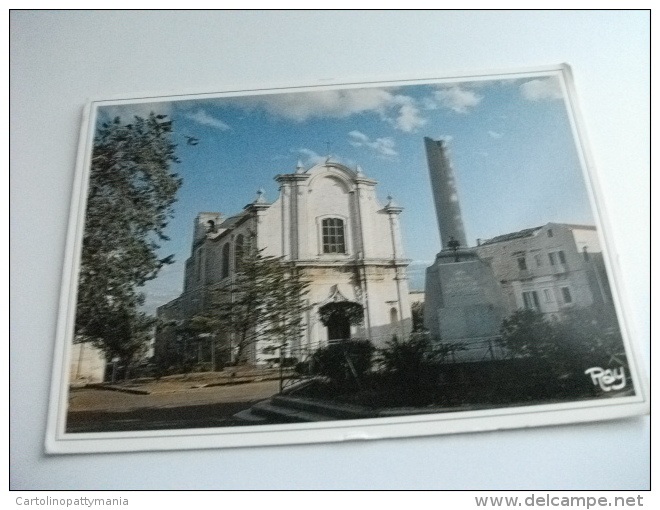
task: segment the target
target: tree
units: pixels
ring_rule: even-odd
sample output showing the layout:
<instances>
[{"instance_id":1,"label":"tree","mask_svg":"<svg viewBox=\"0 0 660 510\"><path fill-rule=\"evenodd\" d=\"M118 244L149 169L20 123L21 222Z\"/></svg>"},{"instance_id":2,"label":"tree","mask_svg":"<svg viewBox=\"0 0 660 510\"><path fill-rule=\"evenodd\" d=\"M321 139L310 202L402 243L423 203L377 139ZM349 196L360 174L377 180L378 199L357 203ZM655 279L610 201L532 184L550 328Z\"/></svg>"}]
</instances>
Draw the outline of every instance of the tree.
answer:
<instances>
[{"instance_id":1,"label":"tree","mask_svg":"<svg viewBox=\"0 0 660 510\"><path fill-rule=\"evenodd\" d=\"M555 326L545 319L542 313L531 309L519 309L503 320L500 332L501 334L500 343L509 354L515 357L530 357L538 359L547 359L552 358L556 355L557 347L557 332Z\"/></svg>"},{"instance_id":2,"label":"tree","mask_svg":"<svg viewBox=\"0 0 660 510\"><path fill-rule=\"evenodd\" d=\"M291 347L290 341L299 340L305 327L305 313L309 308L305 301L305 297L308 292L309 283L304 279L301 271L293 265L287 263L281 258L262 258L261 262L271 275L270 280L274 282L274 286L266 289L264 312L260 325L263 335L270 340L270 350L279 349L279 357L282 358L286 346ZM280 363L284 362L280 358Z\"/></svg>"},{"instance_id":3,"label":"tree","mask_svg":"<svg viewBox=\"0 0 660 510\"><path fill-rule=\"evenodd\" d=\"M557 324L559 343L564 352L570 352L573 360L580 363L584 369L594 365L609 366L628 366L622 336L615 311L613 307L593 305L588 307L574 307L563 312L561 321Z\"/></svg>"},{"instance_id":4,"label":"tree","mask_svg":"<svg viewBox=\"0 0 660 510\"><path fill-rule=\"evenodd\" d=\"M168 240L164 232L171 215L176 194L182 183L181 179L170 171L171 164L178 162L172 137L172 122L165 116L152 113L146 118L134 117L133 123L125 124L118 118L102 124L96 133L91 161L79 280L75 330L77 341L90 341L103 350L108 359L118 357L126 364L131 360L147 336L146 332L153 327L153 321L138 310L145 297L139 290L147 281L153 279L164 265L172 262L172 256L160 258L157 253L161 241Z\"/></svg>"},{"instance_id":5,"label":"tree","mask_svg":"<svg viewBox=\"0 0 660 510\"><path fill-rule=\"evenodd\" d=\"M304 327L304 313L308 308L304 301L308 286L301 273L296 267L278 257L264 256L262 251L247 248L231 281L212 292L212 305L205 312L194 317L192 322L198 329L215 333L223 333L231 338L234 363L247 363L249 348L261 340L269 343L266 347L272 352L280 348L280 354L289 341L299 338Z\"/></svg>"},{"instance_id":6,"label":"tree","mask_svg":"<svg viewBox=\"0 0 660 510\"><path fill-rule=\"evenodd\" d=\"M582 374L586 368L596 365L627 365L623 345L615 313L605 313L598 307L592 306L582 308L576 307L564 311L560 320L549 321L538 311L525 309L517 311L503 321L501 332L501 345L514 357L523 357L547 363L556 374L563 375L567 373Z\"/></svg>"}]
</instances>

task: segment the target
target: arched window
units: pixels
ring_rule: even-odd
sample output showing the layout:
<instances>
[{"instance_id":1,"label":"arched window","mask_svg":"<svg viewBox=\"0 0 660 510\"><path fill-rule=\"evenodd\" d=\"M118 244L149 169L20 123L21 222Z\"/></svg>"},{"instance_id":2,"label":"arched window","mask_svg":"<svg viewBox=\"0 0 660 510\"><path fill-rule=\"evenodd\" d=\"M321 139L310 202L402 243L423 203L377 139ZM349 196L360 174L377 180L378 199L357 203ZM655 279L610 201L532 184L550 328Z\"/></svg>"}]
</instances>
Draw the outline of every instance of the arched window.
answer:
<instances>
[{"instance_id":1,"label":"arched window","mask_svg":"<svg viewBox=\"0 0 660 510\"><path fill-rule=\"evenodd\" d=\"M221 279L228 277L229 273L230 251L230 244L226 243L222 248Z\"/></svg>"},{"instance_id":2,"label":"arched window","mask_svg":"<svg viewBox=\"0 0 660 510\"><path fill-rule=\"evenodd\" d=\"M394 307L393 306L390 310L390 323L392 324L396 324L398 321L398 312L396 308Z\"/></svg>"},{"instance_id":3,"label":"arched window","mask_svg":"<svg viewBox=\"0 0 660 510\"><path fill-rule=\"evenodd\" d=\"M234 266L235 270L239 270L242 265L243 258L245 253L244 241L244 237L242 234L237 236L234 249Z\"/></svg>"},{"instance_id":4,"label":"arched window","mask_svg":"<svg viewBox=\"0 0 660 510\"><path fill-rule=\"evenodd\" d=\"M202 250L201 248L197 250L196 255L196 267L197 281L201 281L202 277L203 270L202 265Z\"/></svg>"},{"instance_id":5,"label":"arched window","mask_svg":"<svg viewBox=\"0 0 660 510\"><path fill-rule=\"evenodd\" d=\"M327 218L322 220L322 239L323 253L346 253L345 235L344 228L344 220L337 218Z\"/></svg>"}]
</instances>

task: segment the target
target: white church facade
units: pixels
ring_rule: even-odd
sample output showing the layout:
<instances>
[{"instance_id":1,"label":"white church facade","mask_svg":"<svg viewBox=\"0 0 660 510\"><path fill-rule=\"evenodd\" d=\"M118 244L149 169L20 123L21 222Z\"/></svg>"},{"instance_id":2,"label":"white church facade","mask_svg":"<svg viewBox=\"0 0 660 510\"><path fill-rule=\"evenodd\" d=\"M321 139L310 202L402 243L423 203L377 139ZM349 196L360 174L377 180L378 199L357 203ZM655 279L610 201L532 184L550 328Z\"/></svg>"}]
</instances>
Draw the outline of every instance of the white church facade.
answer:
<instances>
[{"instance_id":1,"label":"white church facade","mask_svg":"<svg viewBox=\"0 0 660 510\"><path fill-rule=\"evenodd\" d=\"M331 341L346 338L370 339L376 346L381 346L395 335L402 339L411 331L411 315L406 268L410 261L404 258L399 219L402 209L390 197L384 206L376 196L376 180L366 177L358 166L355 170L329 160L306 170L299 164L294 173L277 175L275 179L280 184L279 197L272 203L267 202L262 192L238 214L227 218L220 213L200 213L195 220L191 257L186 261L184 288L181 296L159 308L158 315L163 323L184 323L210 306L212 289L228 284L236 273L237 266L248 244L266 256L280 257L301 272L305 280L309 282L303 332L299 339L291 339L286 355L299 359ZM354 303L363 308L362 324L322 324L318 311L326 304L339 301ZM162 327L157 336L156 354L174 340L175 333ZM263 347L258 344L251 349L250 362L263 365L272 356L264 353Z\"/></svg>"}]
</instances>

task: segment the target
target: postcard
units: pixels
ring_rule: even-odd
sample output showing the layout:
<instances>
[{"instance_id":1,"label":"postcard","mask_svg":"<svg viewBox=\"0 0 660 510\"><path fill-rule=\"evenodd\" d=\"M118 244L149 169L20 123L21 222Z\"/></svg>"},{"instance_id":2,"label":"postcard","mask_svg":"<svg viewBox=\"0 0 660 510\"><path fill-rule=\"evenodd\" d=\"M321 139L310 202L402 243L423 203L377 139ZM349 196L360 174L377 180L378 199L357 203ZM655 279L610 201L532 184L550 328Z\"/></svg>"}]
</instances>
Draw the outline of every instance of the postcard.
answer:
<instances>
[{"instance_id":1,"label":"postcard","mask_svg":"<svg viewBox=\"0 0 660 510\"><path fill-rule=\"evenodd\" d=\"M94 100L87 105L82 128L61 303L46 444L48 454L252 446L457 433L621 418L649 412L648 388L635 343L628 330L601 201L568 65L531 69L367 83L303 84L295 87Z\"/></svg>"}]
</instances>

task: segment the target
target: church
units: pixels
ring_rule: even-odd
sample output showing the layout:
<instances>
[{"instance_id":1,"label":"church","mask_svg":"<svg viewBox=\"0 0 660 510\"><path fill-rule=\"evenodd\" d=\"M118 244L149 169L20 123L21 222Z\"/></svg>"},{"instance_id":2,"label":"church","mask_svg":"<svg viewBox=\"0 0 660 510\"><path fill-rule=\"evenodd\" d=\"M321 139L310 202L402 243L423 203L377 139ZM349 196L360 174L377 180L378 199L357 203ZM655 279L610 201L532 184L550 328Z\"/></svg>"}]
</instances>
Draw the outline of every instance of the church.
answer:
<instances>
[{"instance_id":1,"label":"church","mask_svg":"<svg viewBox=\"0 0 660 510\"><path fill-rule=\"evenodd\" d=\"M181 296L157 309L161 323L171 325L159 328L156 339L156 357L177 340L176 324L183 324L210 306L212 289L231 283L247 245L267 256L280 257L297 269L309 283L303 331L300 337L288 342L286 356L300 360L315 350L333 341L349 338L369 339L375 346L382 346L394 336L404 338L410 333L412 325L406 269L410 261L404 258L399 217L403 210L390 198L384 206L376 196L377 181L364 175L360 167L353 169L328 159L306 170L299 162L294 172L275 176L280 186L278 198L270 204L262 192L238 214L228 217L218 212L201 212L195 219L191 255L186 261L184 287ZM319 311L329 303L349 303L362 310L360 323L322 321ZM250 348L249 362L260 365L273 360L273 355L257 343ZM211 341L231 350L231 334Z\"/></svg>"}]
</instances>

